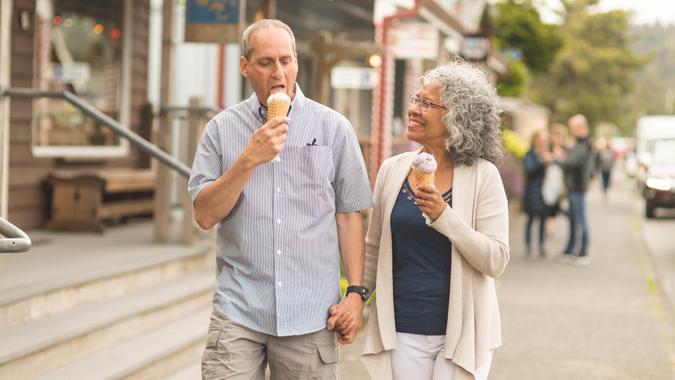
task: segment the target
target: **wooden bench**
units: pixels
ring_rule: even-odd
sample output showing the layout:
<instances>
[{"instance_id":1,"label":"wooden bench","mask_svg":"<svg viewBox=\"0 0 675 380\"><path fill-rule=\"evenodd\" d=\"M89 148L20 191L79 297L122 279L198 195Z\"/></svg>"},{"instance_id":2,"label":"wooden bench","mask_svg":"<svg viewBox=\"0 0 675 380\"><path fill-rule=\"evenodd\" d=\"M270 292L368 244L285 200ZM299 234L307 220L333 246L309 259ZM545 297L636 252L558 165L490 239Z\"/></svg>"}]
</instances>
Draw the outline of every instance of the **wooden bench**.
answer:
<instances>
[{"instance_id":1,"label":"wooden bench","mask_svg":"<svg viewBox=\"0 0 675 380\"><path fill-rule=\"evenodd\" d=\"M82 170L61 170L52 172L49 179L52 191L51 217L47 224L48 229L67 230L91 230L103 232L104 221L123 219L127 217L139 215L152 215L154 207L155 172L149 169L138 170L134 169L114 168L112 169Z\"/></svg>"}]
</instances>

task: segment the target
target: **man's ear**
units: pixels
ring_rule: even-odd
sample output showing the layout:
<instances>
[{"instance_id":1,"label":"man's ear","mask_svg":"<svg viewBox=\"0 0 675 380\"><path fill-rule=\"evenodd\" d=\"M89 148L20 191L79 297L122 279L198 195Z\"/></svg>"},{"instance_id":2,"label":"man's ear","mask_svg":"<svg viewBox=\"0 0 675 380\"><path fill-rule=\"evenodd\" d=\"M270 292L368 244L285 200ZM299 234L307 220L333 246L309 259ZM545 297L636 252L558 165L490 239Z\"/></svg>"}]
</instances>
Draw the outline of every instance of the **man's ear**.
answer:
<instances>
[{"instance_id":1,"label":"man's ear","mask_svg":"<svg viewBox=\"0 0 675 380\"><path fill-rule=\"evenodd\" d=\"M241 73L244 78L248 78L248 63L247 59L243 56L241 56L240 59L240 71Z\"/></svg>"}]
</instances>

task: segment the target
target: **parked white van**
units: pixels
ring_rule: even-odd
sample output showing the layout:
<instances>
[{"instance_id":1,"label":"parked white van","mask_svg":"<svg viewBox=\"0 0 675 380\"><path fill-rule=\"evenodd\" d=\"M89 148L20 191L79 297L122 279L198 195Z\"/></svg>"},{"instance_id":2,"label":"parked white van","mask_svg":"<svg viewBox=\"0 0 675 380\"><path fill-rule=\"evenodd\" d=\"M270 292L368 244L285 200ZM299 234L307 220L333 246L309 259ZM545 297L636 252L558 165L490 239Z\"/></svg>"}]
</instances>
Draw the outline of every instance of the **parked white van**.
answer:
<instances>
[{"instance_id":1,"label":"parked white van","mask_svg":"<svg viewBox=\"0 0 675 380\"><path fill-rule=\"evenodd\" d=\"M675 115L651 115L642 117L638 121L636 132L636 138L635 142L637 163L639 165L637 178L639 187L643 189L646 174L652 159L653 152L657 142L668 140L675 140Z\"/></svg>"},{"instance_id":2,"label":"parked white van","mask_svg":"<svg viewBox=\"0 0 675 380\"><path fill-rule=\"evenodd\" d=\"M636 151L638 163L648 167L651 161L653 151L657 141L666 140L675 140L675 115L652 115L639 118L636 130Z\"/></svg>"}]
</instances>

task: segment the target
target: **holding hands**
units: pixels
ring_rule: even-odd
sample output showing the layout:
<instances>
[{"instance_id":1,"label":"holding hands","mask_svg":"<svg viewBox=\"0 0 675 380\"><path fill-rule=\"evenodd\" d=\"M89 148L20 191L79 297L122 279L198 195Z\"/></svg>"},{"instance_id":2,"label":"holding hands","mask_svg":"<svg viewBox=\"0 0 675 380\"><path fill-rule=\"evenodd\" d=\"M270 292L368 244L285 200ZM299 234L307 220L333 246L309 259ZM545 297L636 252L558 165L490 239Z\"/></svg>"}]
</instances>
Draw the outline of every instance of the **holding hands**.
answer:
<instances>
[{"instance_id":1,"label":"holding hands","mask_svg":"<svg viewBox=\"0 0 675 380\"><path fill-rule=\"evenodd\" d=\"M337 340L340 344L349 344L353 342L358 332L362 325L362 319L364 303L359 295L350 292L339 304L333 305L329 308L329 317L327 321L327 330L336 332Z\"/></svg>"}]
</instances>

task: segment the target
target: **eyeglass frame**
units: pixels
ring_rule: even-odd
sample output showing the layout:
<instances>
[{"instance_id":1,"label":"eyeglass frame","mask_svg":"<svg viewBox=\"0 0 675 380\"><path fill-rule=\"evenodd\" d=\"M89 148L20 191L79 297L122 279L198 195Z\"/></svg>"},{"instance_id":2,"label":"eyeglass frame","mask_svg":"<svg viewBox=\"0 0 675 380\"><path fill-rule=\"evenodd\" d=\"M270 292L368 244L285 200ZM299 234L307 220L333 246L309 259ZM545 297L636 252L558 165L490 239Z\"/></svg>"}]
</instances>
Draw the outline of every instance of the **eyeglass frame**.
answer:
<instances>
[{"instance_id":1,"label":"eyeglass frame","mask_svg":"<svg viewBox=\"0 0 675 380\"><path fill-rule=\"evenodd\" d=\"M437 103L425 98L423 98L416 94L411 94L408 98L408 104L411 108L419 104L422 112L428 112L431 108L446 109L447 111L447 106Z\"/></svg>"}]
</instances>

